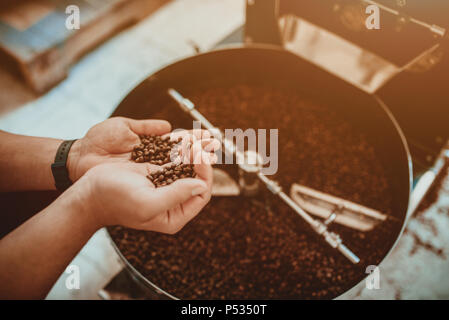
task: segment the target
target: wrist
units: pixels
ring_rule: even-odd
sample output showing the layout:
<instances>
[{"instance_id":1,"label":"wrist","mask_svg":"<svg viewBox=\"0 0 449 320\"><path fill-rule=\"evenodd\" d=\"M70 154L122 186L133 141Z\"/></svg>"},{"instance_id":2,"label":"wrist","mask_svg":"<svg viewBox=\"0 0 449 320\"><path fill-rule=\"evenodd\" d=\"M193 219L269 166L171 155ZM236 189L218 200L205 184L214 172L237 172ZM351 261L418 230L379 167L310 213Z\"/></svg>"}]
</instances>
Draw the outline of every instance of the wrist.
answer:
<instances>
[{"instance_id":1,"label":"wrist","mask_svg":"<svg viewBox=\"0 0 449 320\"><path fill-rule=\"evenodd\" d=\"M92 188L90 182L86 178L80 179L61 196L66 204L72 212L76 212L76 217L86 229L92 233L105 226L100 217L98 209L95 208L95 197L93 197Z\"/></svg>"},{"instance_id":2,"label":"wrist","mask_svg":"<svg viewBox=\"0 0 449 320\"><path fill-rule=\"evenodd\" d=\"M74 183L80 178L82 174L79 173L79 164L81 156L81 149L82 139L79 139L74 142L70 149L68 156L66 165L70 180Z\"/></svg>"}]
</instances>

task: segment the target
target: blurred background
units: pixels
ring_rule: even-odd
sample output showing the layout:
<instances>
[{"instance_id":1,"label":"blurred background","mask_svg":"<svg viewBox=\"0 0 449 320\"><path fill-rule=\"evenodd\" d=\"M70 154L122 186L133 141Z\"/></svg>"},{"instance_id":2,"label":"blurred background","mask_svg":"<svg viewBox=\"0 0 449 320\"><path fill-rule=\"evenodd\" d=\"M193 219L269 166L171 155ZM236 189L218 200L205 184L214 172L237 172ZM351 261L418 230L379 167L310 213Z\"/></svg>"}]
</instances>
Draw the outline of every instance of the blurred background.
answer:
<instances>
[{"instance_id":1,"label":"blurred background","mask_svg":"<svg viewBox=\"0 0 449 320\"><path fill-rule=\"evenodd\" d=\"M426 209L414 215L394 252L383 264L382 289L368 291L362 283L341 298L375 298L394 299L449 298L448 258L449 250L449 180L441 164L447 165L449 130L449 67L448 56L449 0L381 0L377 1L353 0L304 0L300 1L220 0L10 0L0 3L0 129L19 134L74 139L82 136L93 125L108 118L126 94L144 79L159 69L180 59L224 45L265 44L281 46L362 90L379 97L390 107L406 136L413 158L415 184L429 172L434 172L438 185L432 180L417 196L420 201L431 193L433 197ZM66 290L64 283L66 275L62 275L49 295L48 299L88 299L111 298L104 288L123 268L104 231L100 230L73 261L81 269L81 290ZM381 29L372 31L365 27L365 8L372 3L381 8ZM66 22L72 12L66 13L66 7L75 5L79 9L80 29L67 29Z\"/></svg>"}]
</instances>

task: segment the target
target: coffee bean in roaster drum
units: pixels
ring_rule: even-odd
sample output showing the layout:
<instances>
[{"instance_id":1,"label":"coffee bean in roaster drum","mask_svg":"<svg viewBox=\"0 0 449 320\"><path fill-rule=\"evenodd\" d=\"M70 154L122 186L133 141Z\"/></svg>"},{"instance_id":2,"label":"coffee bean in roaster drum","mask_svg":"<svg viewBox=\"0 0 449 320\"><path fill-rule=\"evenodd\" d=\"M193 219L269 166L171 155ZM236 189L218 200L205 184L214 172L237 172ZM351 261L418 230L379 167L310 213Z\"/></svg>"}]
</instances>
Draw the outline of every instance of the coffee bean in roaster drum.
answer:
<instances>
[{"instance_id":1,"label":"coffee bean in roaster drum","mask_svg":"<svg viewBox=\"0 0 449 320\"><path fill-rule=\"evenodd\" d=\"M336 224L330 226L362 260L356 266L329 246L281 200L263 188L256 197L213 197L209 204L177 234L171 235L114 227L108 228L111 236L126 259L147 279L170 294L182 299L315 299L335 298L365 278L367 265L378 265L393 243L401 227L391 218L369 232L361 232ZM279 132L278 172L273 177L287 191L294 182L379 210L388 215L394 215L392 195L386 170L378 159L378 154L365 135L329 106L320 104L298 92L298 88L278 88L270 86L244 84L210 88L194 88L182 93L193 101L201 113L223 130L227 128L277 128ZM190 118L181 112L175 102L162 106L149 102L145 109L157 111L151 117L167 120L177 127L185 127L192 123ZM219 168L233 175L232 166L224 165Z\"/></svg>"}]
</instances>

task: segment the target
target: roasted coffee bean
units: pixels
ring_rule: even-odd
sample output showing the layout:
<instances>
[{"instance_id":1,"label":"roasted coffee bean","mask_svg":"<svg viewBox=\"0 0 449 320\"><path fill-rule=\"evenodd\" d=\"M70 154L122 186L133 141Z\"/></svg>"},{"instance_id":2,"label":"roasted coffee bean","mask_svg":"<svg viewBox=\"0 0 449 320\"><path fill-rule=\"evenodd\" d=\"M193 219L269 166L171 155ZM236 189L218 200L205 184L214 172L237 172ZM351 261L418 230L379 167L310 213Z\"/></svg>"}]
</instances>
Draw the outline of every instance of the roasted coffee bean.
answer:
<instances>
[{"instance_id":1,"label":"roasted coffee bean","mask_svg":"<svg viewBox=\"0 0 449 320\"><path fill-rule=\"evenodd\" d=\"M378 265L390 248L401 229L401 224L389 219L370 232L359 232L337 224L331 225L331 230L339 233L344 241L362 260L358 265L354 265L324 242L313 230L286 205L264 188L255 198L233 197L214 197L198 216L174 236L117 227L108 228L112 237L122 253L141 274L153 283L178 298L187 299L327 299L336 297L365 278L366 265ZM338 114L332 105L321 105L296 88L288 89L269 86L228 85L222 88L200 89L185 93L208 119L221 128L279 128L279 170L274 177L288 193L291 183L299 183L376 209L394 217L395 211L386 168L381 165L378 152L359 128L349 123L347 115ZM149 106L158 111L151 116L167 120L177 127L191 126L191 118L180 111L175 102L164 106L155 103ZM189 170L182 165L172 169L176 177L184 178ZM231 176L235 176L234 166L222 166ZM228 83L235 83L235 78Z\"/></svg>"}]
</instances>

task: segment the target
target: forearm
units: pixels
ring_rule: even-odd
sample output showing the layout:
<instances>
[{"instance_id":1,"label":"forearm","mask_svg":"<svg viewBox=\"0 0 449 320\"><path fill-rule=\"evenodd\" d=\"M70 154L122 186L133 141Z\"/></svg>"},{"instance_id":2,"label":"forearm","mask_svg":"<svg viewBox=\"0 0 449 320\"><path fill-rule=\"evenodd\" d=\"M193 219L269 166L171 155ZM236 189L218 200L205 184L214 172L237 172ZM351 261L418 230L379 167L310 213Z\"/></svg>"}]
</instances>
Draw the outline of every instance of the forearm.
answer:
<instances>
[{"instance_id":1,"label":"forearm","mask_svg":"<svg viewBox=\"0 0 449 320\"><path fill-rule=\"evenodd\" d=\"M51 170L51 165L53 162L58 148L62 141L57 139L23 136L0 131L0 191L37 190L50 190L55 189L54 182Z\"/></svg>"},{"instance_id":2,"label":"forearm","mask_svg":"<svg viewBox=\"0 0 449 320\"><path fill-rule=\"evenodd\" d=\"M65 268L93 234L100 227L85 206L85 202L80 191L84 186L74 185L49 206L0 241L0 298L12 299L16 298L29 299L44 298Z\"/></svg>"}]
</instances>

